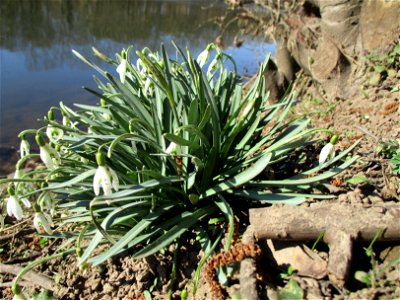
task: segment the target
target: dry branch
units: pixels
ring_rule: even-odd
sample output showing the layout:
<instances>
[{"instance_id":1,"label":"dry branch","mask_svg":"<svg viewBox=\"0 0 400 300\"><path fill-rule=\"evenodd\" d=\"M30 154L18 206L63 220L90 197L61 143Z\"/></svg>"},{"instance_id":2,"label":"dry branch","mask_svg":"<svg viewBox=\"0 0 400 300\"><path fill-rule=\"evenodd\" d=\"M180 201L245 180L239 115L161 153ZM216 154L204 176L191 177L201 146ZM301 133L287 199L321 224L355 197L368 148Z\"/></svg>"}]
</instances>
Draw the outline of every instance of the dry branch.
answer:
<instances>
[{"instance_id":1,"label":"dry branch","mask_svg":"<svg viewBox=\"0 0 400 300\"><path fill-rule=\"evenodd\" d=\"M53 291L54 291L54 283L51 279L46 276L41 274L34 271L29 271L21 278L24 280L40 286L48 290ZM16 275L21 271L22 267L18 265L8 265L0 263L0 273L7 273L11 274Z\"/></svg>"},{"instance_id":2,"label":"dry branch","mask_svg":"<svg viewBox=\"0 0 400 300\"><path fill-rule=\"evenodd\" d=\"M317 239L320 234L325 231L324 241L330 245L330 253L328 267L331 279L342 284L348 275L351 263L353 242L357 240L371 241L382 228L385 228L377 241L400 241L400 205L392 204L384 204L377 206L365 207L361 205L352 205L348 204L320 202L312 204L308 207L304 206L275 206L250 210L250 223L258 239L270 239L300 241Z\"/></svg>"}]
</instances>

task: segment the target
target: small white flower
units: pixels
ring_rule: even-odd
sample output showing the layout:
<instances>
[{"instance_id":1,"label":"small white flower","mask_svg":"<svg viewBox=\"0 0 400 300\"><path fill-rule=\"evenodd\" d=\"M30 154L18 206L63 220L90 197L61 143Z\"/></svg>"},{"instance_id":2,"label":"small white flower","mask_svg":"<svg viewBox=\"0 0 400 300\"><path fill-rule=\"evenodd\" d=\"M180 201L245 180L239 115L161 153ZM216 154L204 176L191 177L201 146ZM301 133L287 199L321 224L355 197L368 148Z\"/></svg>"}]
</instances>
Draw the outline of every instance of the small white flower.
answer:
<instances>
[{"instance_id":1,"label":"small white flower","mask_svg":"<svg viewBox=\"0 0 400 300\"><path fill-rule=\"evenodd\" d=\"M53 233L53 230L51 229L52 221L51 217L49 215L45 214L42 212L36 212L34 218L33 223L38 233L41 233L41 227L43 227L44 231L50 235L54 234Z\"/></svg>"},{"instance_id":2,"label":"small white flower","mask_svg":"<svg viewBox=\"0 0 400 300\"><path fill-rule=\"evenodd\" d=\"M68 117L67 116L63 116L62 119L62 124L65 126L69 127L71 123Z\"/></svg>"},{"instance_id":3,"label":"small white flower","mask_svg":"<svg viewBox=\"0 0 400 300\"><path fill-rule=\"evenodd\" d=\"M148 77L147 76L145 83L143 91L144 95L147 95L149 91L150 92L151 92L150 87L151 87L151 83L152 83L150 78Z\"/></svg>"},{"instance_id":4,"label":"small white flower","mask_svg":"<svg viewBox=\"0 0 400 300\"><path fill-rule=\"evenodd\" d=\"M20 199L21 201L25 206L25 207L30 208L31 206L31 205L30 201L26 198L22 198Z\"/></svg>"},{"instance_id":5,"label":"small white flower","mask_svg":"<svg viewBox=\"0 0 400 300\"><path fill-rule=\"evenodd\" d=\"M208 68L207 74L210 74L216 70L218 63L218 57L216 57L210 64Z\"/></svg>"},{"instance_id":6,"label":"small white flower","mask_svg":"<svg viewBox=\"0 0 400 300\"><path fill-rule=\"evenodd\" d=\"M51 215L53 215L55 210L55 204L49 192L44 192L40 197L38 201L41 209L42 211L46 211L50 212Z\"/></svg>"},{"instance_id":7,"label":"small white flower","mask_svg":"<svg viewBox=\"0 0 400 300\"><path fill-rule=\"evenodd\" d=\"M24 218L24 216L22 208L16 196L15 195L11 195L6 199L7 203L7 213L9 216L13 216L18 220L20 220Z\"/></svg>"},{"instance_id":8,"label":"small white flower","mask_svg":"<svg viewBox=\"0 0 400 300\"><path fill-rule=\"evenodd\" d=\"M64 133L62 129L56 127L51 125L49 125L46 130L46 134L51 142L56 143L62 138Z\"/></svg>"},{"instance_id":9,"label":"small white flower","mask_svg":"<svg viewBox=\"0 0 400 300\"><path fill-rule=\"evenodd\" d=\"M124 83L126 74L127 63L126 59L124 59L122 58L120 63L116 69L116 70L119 74L121 83Z\"/></svg>"},{"instance_id":10,"label":"small white flower","mask_svg":"<svg viewBox=\"0 0 400 300\"><path fill-rule=\"evenodd\" d=\"M165 151L168 154L175 155L180 153L180 146L173 142L171 142Z\"/></svg>"},{"instance_id":11,"label":"small white flower","mask_svg":"<svg viewBox=\"0 0 400 300\"><path fill-rule=\"evenodd\" d=\"M201 68L208 62L210 54L210 51L208 47L206 49L201 52L197 58L197 62Z\"/></svg>"},{"instance_id":12,"label":"small white flower","mask_svg":"<svg viewBox=\"0 0 400 300\"><path fill-rule=\"evenodd\" d=\"M45 146L40 146L40 157L42 161L46 166L49 169L53 169L56 167L60 164L60 157L58 153L52 148L47 144L43 145Z\"/></svg>"},{"instance_id":13,"label":"small white flower","mask_svg":"<svg viewBox=\"0 0 400 300\"><path fill-rule=\"evenodd\" d=\"M25 139L23 139L21 140L20 149L20 154L21 158L25 157L25 156L30 154L30 146L29 142Z\"/></svg>"},{"instance_id":14,"label":"small white flower","mask_svg":"<svg viewBox=\"0 0 400 300\"><path fill-rule=\"evenodd\" d=\"M93 187L95 195L98 196L100 193L100 185L104 193L104 195L110 195L112 192L112 188L116 191L118 191L119 187L119 182L118 177L115 171L107 166L103 165L99 165L97 169L93 180Z\"/></svg>"},{"instance_id":15,"label":"small white flower","mask_svg":"<svg viewBox=\"0 0 400 300\"><path fill-rule=\"evenodd\" d=\"M147 68L144 65L141 59L139 58L136 63L136 67L139 72L140 75L144 78L147 72Z\"/></svg>"},{"instance_id":16,"label":"small white flower","mask_svg":"<svg viewBox=\"0 0 400 300\"><path fill-rule=\"evenodd\" d=\"M334 146L330 141L329 143L325 145L322 149L320 153L319 160L319 165L323 164L328 159L330 160L334 158L335 156L335 151Z\"/></svg>"}]
</instances>

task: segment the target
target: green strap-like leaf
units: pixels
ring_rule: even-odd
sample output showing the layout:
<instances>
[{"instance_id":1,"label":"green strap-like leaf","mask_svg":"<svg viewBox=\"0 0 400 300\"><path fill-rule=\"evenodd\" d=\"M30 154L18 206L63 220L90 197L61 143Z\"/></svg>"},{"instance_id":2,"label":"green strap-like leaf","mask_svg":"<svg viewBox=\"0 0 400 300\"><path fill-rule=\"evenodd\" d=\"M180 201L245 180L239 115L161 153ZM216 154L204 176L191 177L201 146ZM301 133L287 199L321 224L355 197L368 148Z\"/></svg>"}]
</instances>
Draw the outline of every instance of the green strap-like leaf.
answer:
<instances>
[{"instance_id":1,"label":"green strap-like leaf","mask_svg":"<svg viewBox=\"0 0 400 300\"><path fill-rule=\"evenodd\" d=\"M143 218L139 223L130 230L122 237L109 249L103 253L92 258L88 260L95 265L100 264L109 258L120 252L120 250L125 248L129 242L139 235L149 226L162 215L174 207L176 206L172 204L173 205L165 205L160 207L156 210Z\"/></svg>"},{"instance_id":2,"label":"green strap-like leaf","mask_svg":"<svg viewBox=\"0 0 400 300\"><path fill-rule=\"evenodd\" d=\"M273 154L269 153L264 155L251 166L242 172L231 178L223 182L218 184L212 188L208 189L204 194L202 194L200 198L205 198L213 195L217 193L225 191L234 187L236 187L248 182L254 178L262 172L266 167L270 161Z\"/></svg>"},{"instance_id":3,"label":"green strap-like leaf","mask_svg":"<svg viewBox=\"0 0 400 300\"><path fill-rule=\"evenodd\" d=\"M138 259L144 257L151 255L159 251L171 243L177 238L194 225L205 216L211 214L215 211L215 207L211 206L207 206L207 207L199 209L187 216L181 219L181 222L169 230L159 238L144 248L135 253L133 257Z\"/></svg>"}]
</instances>

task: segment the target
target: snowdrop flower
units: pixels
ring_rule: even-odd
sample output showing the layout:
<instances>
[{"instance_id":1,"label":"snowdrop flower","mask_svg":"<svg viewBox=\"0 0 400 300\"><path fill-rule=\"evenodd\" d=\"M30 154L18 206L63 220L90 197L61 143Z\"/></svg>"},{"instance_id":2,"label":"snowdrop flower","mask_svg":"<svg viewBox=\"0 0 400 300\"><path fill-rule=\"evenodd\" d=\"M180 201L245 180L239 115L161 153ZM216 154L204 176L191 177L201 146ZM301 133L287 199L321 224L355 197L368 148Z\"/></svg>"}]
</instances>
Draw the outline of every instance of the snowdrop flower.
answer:
<instances>
[{"instance_id":1,"label":"snowdrop flower","mask_svg":"<svg viewBox=\"0 0 400 300\"><path fill-rule=\"evenodd\" d=\"M213 45L209 44L206 48L206 49L201 52L197 58L197 62L201 68L208 62L210 54L211 46Z\"/></svg>"},{"instance_id":2,"label":"snowdrop flower","mask_svg":"<svg viewBox=\"0 0 400 300\"><path fill-rule=\"evenodd\" d=\"M24 133L21 137L20 152L20 154L21 158L25 157L25 156L30 154L30 145L26 138L26 136Z\"/></svg>"},{"instance_id":3,"label":"snowdrop flower","mask_svg":"<svg viewBox=\"0 0 400 300\"><path fill-rule=\"evenodd\" d=\"M126 72L127 66L127 62L126 57L125 59L123 54L123 57L120 62L120 63L116 69L116 70L119 74L121 83L124 83L125 81Z\"/></svg>"},{"instance_id":4,"label":"snowdrop flower","mask_svg":"<svg viewBox=\"0 0 400 300\"><path fill-rule=\"evenodd\" d=\"M49 192L45 191L47 192L43 192L39 198L38 202L40 206L40 210L42 211L46 211L50 212L51 215L54 215L55 209L55 204Z\"/></svg>"},{"instance_id":5,"label":"snowdrop flower","mask_svg":"<svg viewBox=\"0 0 400 300\"><path fill-rule=\"evenodd\" d=\"M219 58L220 60L220 54L217 54L216 56L210 64L208 68L207 74L209 75L217 69Z\"/></svg>"},{"instance_id":6,"label":"snowdrop flower","mask_svg":"<svg viewBox=\"0 0 400 300\"><path fill-rule=\"evenodd\" d=\"M47 129L46 130L46 134L51 142L56 143L62 138L64 133L62 129L51 125L48 125Z\"/></svg>"},{"instance_id":7,"label":"snowdrop flower","mask_svg":"<svg viewBox=\"0 0 400 300\"><path fill-rule=\"evenodd\" d=\"M146 79L143 91L144 95L147 95L150 91L151 93L151 84L152 82L150 78L149 79L149 75Z\"/></svg>"},{"instance_id":8,"label":"snowdrop flower","mask_svg":"<svg viewBox=\"0 0 400 300\"><path fill-rule=\"evenodd\" d=\"M143 78L144 78L147 72L147 68L144 65L141 59L139 58L136 63L136 68L138 69L139 73L142 77Z\"/></svg>"},{"instance_id":9,"label":"snowdrop flower","mask_svg":"<svg viewBox=\"0 0 400 300\"><path fill-rule=\"evenodd\" d=\"M338 135L334 135L331 139L330 142L323 147L320 153L319 160L319 165L320 165L324 163L329 159L330 160L334 158L335 156L335 149L334 145L336 144L338 137Z\"/></svg>"},{"instance_id":10,"label":"snowdrop flower","mask_svg":"<svg viewBox=\"0 0 400 300\"><path fill-rule=\"evenodd\" d=\"M43 228L47 234L51 235L53 234L53 230L51 229L51 225L54 225L50 216L40 211L39 205L35 204L35 213L33 223L38 233L41 233L41 228Z\"/></svg>"},{"instance_id":11,"label":"snowdrop flower","mask_svg":"<svg viewBox=\"0 0 400 300\"><path fill-rule=\"evenodd\" d=\"M105 163L105 159L104 155L99 151L96 155L96 159L98 166L93 181L93 189L96 196L100 195L100 185L104 193L104 195L108 195L112 194L112 187L117 192L119 188L119 182L118 177L115 171L107 166Z\"/></svg>"},{"instance_id":12,"label":"snowdrop flower","mask_svg":"<svg viewBox=\"0 0 400 300\"><path fill-rule=\"evenodd\" d=\"M60 163L60 157L58 153L51 147L47 144L42 136L38 134L37 136L36 134L36 141L40 148L40 157L42 161L48 169L53 169L59 165Z\"/></svg>"},{"instance_id":13,"label":"snowdrop flower","mask_svg":"<svg viewBox=\"0 0 400 300\"><path fill-rule=\"evenodd\" d=\"M15 190L12 186L8 186L8 191L9 197L6 198L7 206L7 213L9 216L13 216L18 220L20 220L24 218L24 216L23 211L18 198L15 194ZM26 207L31 207L31 205L28 199L25 198L21 199L21 200Z\"/></svg>"},{"instance_id":14,"label":"snowdrop flower","mask_svg":"<svg viewBox=\"0 0 400 300\"><path fill-rule=\"evenodd\" d=\"M173 142L171 142L165 151L168 154L175 155L180 153L180 146Z\"/></svg>"}]
</instances>

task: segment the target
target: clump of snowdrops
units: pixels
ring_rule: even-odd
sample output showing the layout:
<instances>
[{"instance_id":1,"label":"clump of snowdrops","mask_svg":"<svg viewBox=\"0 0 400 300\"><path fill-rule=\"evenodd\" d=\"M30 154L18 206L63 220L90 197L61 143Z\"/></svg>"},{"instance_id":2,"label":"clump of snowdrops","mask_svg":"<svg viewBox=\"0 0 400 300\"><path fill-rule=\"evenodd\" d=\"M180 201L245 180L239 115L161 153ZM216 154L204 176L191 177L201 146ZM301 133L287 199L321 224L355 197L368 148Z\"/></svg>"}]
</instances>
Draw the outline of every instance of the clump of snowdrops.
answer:
<instances>
[{"instance_id":1,"label":"clump of snowdrops","mask_svg":"<svg viewBox=\"0 0 400 300\"><path fill-rule=\"evenodd\" d=\"M197 58L193 58L189 50L185 52L176 46L176 59L169 58L163 45L159 53L146 48L136 52L137 62L131 61L131 48L124 50L112 60L94 48L94 54L116 67L116 74L110 74L74 51L75 55L98 72L104 80L94 77L100 91L88 90L99 97L98 105L75 104L75 110L62 104L50 108L44 127L37 130L26 130L21 133L21 158L17 165L14 179L2 180L9 183L8 196L2 202L2 207L18 219L31 218L40 233L57 238L68 238L69 243L73 243L81 264L91 263L97 265L128 249L133 258L145 257L162 250L171 243L184 242L187 233L196 233L199 237L197 241L205 253L210 253L215 243L225 232L219 226L212 226L215 220L225 220L226 225L233 223L235 209L246 209L249 203L260 205L278 203L298 204L310 197L324 199L332 196L312 192L319 182L335 175L355 161L355 157L344 159L354 146L336 156L332 155L334 142L325 150L324 159L311 168L284 179L268 180L258 176L266 169L281 165L295 152L319 141L313 139L313 135L329 130L309 128L309 120L304 118L287 121L286 116L294 100L290 93L279 103L269 104L264 74L268 58L261 66L255 81L247 91L243 92L243 83L236 72L234 60L211 43ZM39 156L43 165L31 171L23 171L24 162ZM32 153L28 139L30 135L35 137L40 153ZM225 248L229 248L234 226L231 225ZM227 63L234 71L226 69ZM104 242L109 246L99 248Z\"/></svg>"}]
</instances>

